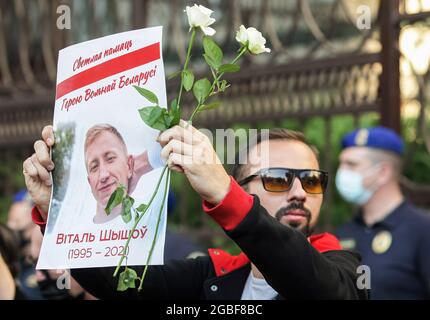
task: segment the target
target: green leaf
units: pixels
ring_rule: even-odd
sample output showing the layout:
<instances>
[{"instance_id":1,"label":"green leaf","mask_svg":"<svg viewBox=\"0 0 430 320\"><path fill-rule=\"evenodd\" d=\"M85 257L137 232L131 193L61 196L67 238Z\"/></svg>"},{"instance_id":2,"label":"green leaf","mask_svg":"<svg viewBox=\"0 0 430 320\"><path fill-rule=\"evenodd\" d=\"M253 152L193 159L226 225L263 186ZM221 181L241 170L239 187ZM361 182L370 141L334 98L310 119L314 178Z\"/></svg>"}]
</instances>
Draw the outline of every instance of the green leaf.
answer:
<instances>
[{"instance_id":1,"label":"green leaf","mask_svg":"<svg viewBox=\"0 0 430 320\"><path fill-rule=\"evenodd\" d=\"M165 108L161 108L160 106L155 106L151 107L146 107L139 110L139 113L142 119L148 126L157 130L161 130L162 131L167 129L168 127L165 122L165 120L164 116L167 112Z\"/></svg>"},{"instance_id":2,"label":"green leaf","mask_svg":"<svg viewBox=\"0 0 430 320\"><path fill-rule=\"evenodd\" d=\"M211 84L209 80L205 78L203 79L201 79L195 82L193 89L193 91L194 95L199 103L202 103L207 96L208 96L210 92Z\"/></svg>"},{"instance_id":3,"label":"green leaf","mask_svg":"<svg viewBox=\"0 0 430 320\"><path fill-rule=\"evenodd\" d=\"M169 113L165 112L167 113L163 114L165 126L168 128L172 127L172 122L174 118L174 116Z\"/></svg>"},{"instance_id":4,"label":"green leaf","mask_svg":"<svg viewBox=\"0 0 430 320\"><path fill-rule=\"evenodd\" d=\"M170 125L171 127L179 124L181 116L180 110L178 107L177 103L177 99L174 99L171 103L169 113L172 117L172 120Z\"/></svg>"},{"instance_id":5,"label":"green leaf","mask_svg":"<svg viewBox=\"0 0 430 320\"><path fill-rule=\"evenodd\" d=\"M187 91L191 90L192 87L194 82L194 74L189 70L184 70L182 73L182 80L184 89Z\"/></svg>"},{"instance_id":6,"label":"green leaf","mask_svg":"<svg viewBox=\"0 0 430 320\"><path fill-rule=\"evenodd\" d=\"M121 215L124 222L127 223L131 221L132 217L131 213L131 209L134 203L134 199L126 195L123 200L122 203L122 210Z\"/></svg>"},{"instance_id":7,"label":"green leaf","mask_svg":"<svg viewBox=\"0 0 430 320\"><path fill-rule=\"evenodd\" d=\"M146 208L147 210L148 205L146 204L141 204L136 210L139 212L145 212Z\"/></svg>"},{"instance_id":8,"label":"green leaf","mask_svg":"<svg viewBox=\"0 0 430 320\"><path fill-rule=\"evenodd\" d=\"M133 86L138 92L138 93L144 97L149 101L153 103L158 105L159 103L157 96L152 92L151 91L137 86Z\"/></svg>"},{"instance_id":9,"label":"green leaf","mask_svg":"<svg viewBox=\"0 0 430 320\"><path fill-rule=\"evenodd\" d=\"M221 65L223 58L223 53L220 47L216 44L214 40L210 37L205 36L204 38L203 36L203 46L205 54L213 61L216 67L214 68L217 69Z\"/></svg>"},{"instance_id":10,"label":"green leaf","mask_svg":"<svg viewBox=\"0 0 430 320\"><path fill-rule=\"evenodd\" d=\"M120 273L118 283L117 290L120 291L124 291L128 289L129 288L136 288L135 283L135 282L138 278L136 271L133 270L126 267L124 271Z\"/></svg>"},{"instance_id":11,"label":"green leaf","mask_svg":"<svg viewBox=\"0 0 430 320\"><path fill-rule=\"evenodd\" d=\"M170 114L171 119L170 126L168 127L172 127L178 125L180 121L180 113L178 110L176 113L172 112Z\"/></svg>"},{"instance_id":12,"label":"green leaf","mask_svg":"<svg viewBox=\"0 0 430 320\"><path fill-rule=\"evenodd\" d=\"M207 55L205 54L203 54L203 56L206 62L212 69L217 70L219 66L219 64L218 64L211 58Z\"/></svg>"},{"instance_id":13,"label":"green leaf","mask_svg":"<svg viewBox=\"0 0 430 320\"><path fill-rule=\"evenodd\" d=\"M205 110L209 110L218 108L221 104L220 100L215 102L209 103L210 104L205 104L199 107L198 112L204 111Z\"/></svg>"},{"instance_id":14,"label":"green leaf","mask_svg":"<svg viewBox=\"0 0 430 320\"><path fill-rule=\"evenodd\" d=\"M140 217L139 213L141 213L143 215L145 214L148 207L148 205L146 204L141 204L135 211L135 221L137 221Z\"/></svg>"},{"instance_id":15,"label":"green leaf","mask_svg":"<svg viewBox=\"0 0 430 320\"><path fill-rule=\"evenodd\" d=\"M176 112L178 109L177 98L175 98L175 99L171 101L170 107L170 111Z\"/></svg>"},{"instance_id":16,"label":"green leaf","mask_svg":"<svg viewBox=\"0 0 430 320\"><path fill-rule=\"evenodd\" d=\"M123 202L122 201L125 191L125 187L123 186L119 186L111 195L109 199L105 208L105 211L107 215L109 215L113 209Z\"/></svg>"},{"instance_id":17,"label":"green leaf","mask_svg":"<svg viewBox=\"0 0 430 320\"><path fill-rule=\"evenodd\" d=\"M168 80L170 80L176 77L180 74L181 74L181 72L183 71L179 70L173 73L168 76Z\"/></svg>"},{"instance_id":18,"label":"green leaf","mask_svg":"<svg viewBox=\"0 0 430 320\"><path fill-rule=\"evenodd\" d=\"M240 70L240 66L235 64L225 64L220 66L218 71L221 73L231 73L238 72Z\"/></svg>"},{"instance_id":19,"label":"green leaf","mask_svg":"<svg viewBox=\"0 0 430 320\"><path fill-rule=\"evenodd\" d=\"M220 91L223 92L224 92L226 88L230 86L226 80L222 80L221 82Z\"/></svg>"}]
</instances>

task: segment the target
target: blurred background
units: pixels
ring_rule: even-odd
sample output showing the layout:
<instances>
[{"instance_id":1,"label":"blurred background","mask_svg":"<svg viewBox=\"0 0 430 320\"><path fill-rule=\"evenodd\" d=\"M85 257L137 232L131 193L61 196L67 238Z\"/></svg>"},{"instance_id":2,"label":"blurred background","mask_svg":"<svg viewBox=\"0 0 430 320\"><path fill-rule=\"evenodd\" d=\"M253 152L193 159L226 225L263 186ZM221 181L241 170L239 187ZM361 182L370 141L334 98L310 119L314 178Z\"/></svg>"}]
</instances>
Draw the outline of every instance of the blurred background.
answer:
<instances>
[{"instance_id":1,"label":"blurred background","mask_svg":"<svg viewBox=\"0 0 430 320\"><path fill-rule=\"evenodd\" d=\"M214 10L216 34L214 38L229 57L239 48L233 36L240 25L253 26L262 31L273 54L249 57L243 60L240 72L229 77L232 87L222 97L223 107L202 113L194 123L197 127L210 129L225 128L259 128L284 127L302 131L321 151L321 166L335 176L342 135L356 127L381 124L401 133L406 142L405 169L402 183L406 194L419 207L430 208L430 110L429 106L430 78L430 0L200 0L199 3ZM69 0L0 0L0 221L5 222L16 193L23 188L22 161L31 155L34 141L39 139L42 127L52 123L58 50L72 44L114 33L150 26L163 25L163 54L167 74L177 71L183 62L188 41L188 24L183 9L195 2L178 0ZM221 246L237 250L202 212L200 202L182 175L173 174L171 187L174 197L169 226L172 230L186 234L205 246ZM332 177L320 220L320 229L330 231L351 217L355 209L339 198ZM71 14L71 29L57 29L57 7L67 4ZM206 73L198 44L191 59L197 73ZM177 91L178 83L172 79L167 86L170 98ZM185 119L189 114L191 105L184 105Z\"/></svg>"}]
</instances>

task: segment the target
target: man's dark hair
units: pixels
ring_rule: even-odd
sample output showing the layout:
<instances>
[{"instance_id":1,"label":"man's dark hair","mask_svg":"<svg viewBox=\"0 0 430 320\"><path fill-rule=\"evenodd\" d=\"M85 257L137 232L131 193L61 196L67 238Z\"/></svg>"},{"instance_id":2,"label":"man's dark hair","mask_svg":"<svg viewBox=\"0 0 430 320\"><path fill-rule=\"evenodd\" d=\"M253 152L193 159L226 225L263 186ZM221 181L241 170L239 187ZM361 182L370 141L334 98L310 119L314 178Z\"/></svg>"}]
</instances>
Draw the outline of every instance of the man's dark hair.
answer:
<instances>
[{"instance_id":1,"label":"man's dark hair","mask_svg":"<svg viewBox=\"0 0 430 320\"><path fill-rule=\"evenodd\" d=\"M249 144L240 150L236 153L235 162L231 173L233 177L237 182L245 178L245 173L247 165L240 163L240 159L247 159L244 154L248 155L252 149L263 141L270 140L278 140L297 141L302 143L308 146L312 150L318 160L318 151L315 146L311 145L306 139L303 133L296 131L286 129L282 128L275 128L273 129L269 129L269 134L264 134L260 129L259 133L251 138Z\"/></svg>"}]
</instances>

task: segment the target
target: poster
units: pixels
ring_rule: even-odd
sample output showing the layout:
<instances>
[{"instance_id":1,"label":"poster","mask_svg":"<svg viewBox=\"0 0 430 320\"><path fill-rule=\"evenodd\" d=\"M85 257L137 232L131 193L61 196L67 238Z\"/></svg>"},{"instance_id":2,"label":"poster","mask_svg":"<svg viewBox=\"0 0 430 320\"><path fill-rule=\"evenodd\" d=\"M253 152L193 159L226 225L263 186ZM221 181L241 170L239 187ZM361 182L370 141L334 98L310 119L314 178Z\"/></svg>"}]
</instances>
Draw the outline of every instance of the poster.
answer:
<instances>
[{"instance_id":1,"label":"poster","mask_svg":"<svg viewBox=\"0 0 430 320\"><path fill-rule=\"evenodd\" d=\"M133 86L143 87L156 93L160 106L167 106L162 50L162 27L152 27L108 36L70 46L59 52L57 82L53 125L56 142L52 154L55 167L53 174L53 189L46 230L37 269L55 269L117 266L121 256L126 253L128 266L145 264L154 237L159 211L163 201L163 188L159 191L151 206L139 223L130 243L129 250L125 253L124 246L135 219L125 224L121 216L121 206L117 207L111 214L107 215L104 209L112 192L121 184L127 188L129 195L135 199L134 208L148 202L161 175L163 165L160 159L161 148L155 140L159 133L145 124L140 118L138 110L151 104L136 91ZM167 204L165 200L156 242L150 264L163 264Z\"/></svg>"}]
</instances>

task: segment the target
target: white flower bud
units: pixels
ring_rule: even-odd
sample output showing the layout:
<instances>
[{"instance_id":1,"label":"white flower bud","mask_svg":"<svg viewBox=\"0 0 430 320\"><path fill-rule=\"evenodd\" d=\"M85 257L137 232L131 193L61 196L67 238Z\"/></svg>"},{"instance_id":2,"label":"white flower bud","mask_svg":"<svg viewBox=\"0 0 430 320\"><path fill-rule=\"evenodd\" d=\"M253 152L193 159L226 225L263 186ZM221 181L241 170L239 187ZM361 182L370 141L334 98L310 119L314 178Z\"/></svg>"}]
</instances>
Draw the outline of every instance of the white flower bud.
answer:
<instances>
[{"instance_id":1,"label":"white flower bud","mask_svg":"<svg viewBox=\"0 0 430 320\"><path fill-rule=\"evenodd\" d=\"M216 32L213 28L209 27L216 20L210 17L213 11L201 5L195 5L191 7L187 6L185 11L187 15L190 27L190 31L193 27L200 28L205 35L209 36L213 36Z\"/></svg>"},{"instance_id":2,"label":"white flower bud","mask_svg":"<svg viewBox=\"0 0 430 320\"><path fill-rule=\"evenodd\" d=\"M259 54L265 52L271 52L271 49L265 47L266 40L258 30L252 27L246 28L242 25L241 25L236 35L236 39L240 44L244 46L253 54Z\"/></svg>"}]
</instances>

